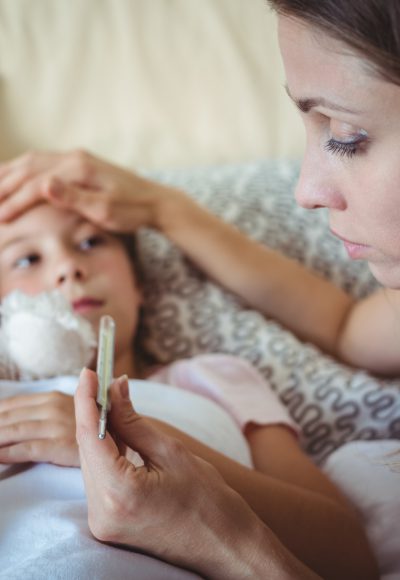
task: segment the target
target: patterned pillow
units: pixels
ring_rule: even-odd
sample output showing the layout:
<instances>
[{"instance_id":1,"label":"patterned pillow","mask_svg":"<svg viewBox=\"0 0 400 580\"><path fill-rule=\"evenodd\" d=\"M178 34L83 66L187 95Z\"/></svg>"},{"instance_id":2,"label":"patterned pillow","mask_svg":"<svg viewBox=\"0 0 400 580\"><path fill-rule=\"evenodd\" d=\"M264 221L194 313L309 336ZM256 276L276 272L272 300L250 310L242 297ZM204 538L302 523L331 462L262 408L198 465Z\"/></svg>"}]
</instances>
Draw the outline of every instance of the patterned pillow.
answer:
<instances>
[{"instance_id":1,"label":"patterned pillow","mask_svg":"<svg viewBox=\"0 0 400 580\"><path fill-rule=\"evenodd\" d=\"M143 229L138 236L138 250L144 273L146 304L144 315L145 346L161 363L206 352L223 352L242 356L254 364L269 381L302 429L302 445L316 462L321 462L338 446L355 439L400 438L400 380L378 380L364 372L338 363L308 344L304 344L275 322L250 309L233 295L211 282L159 233ZM340 242L329 233L324 212L309 212L298 207L292 197L300 166L293 162L261 161L242 165L182 170L169 170L151 174L155 179L181 187L212 211L261 242L278 249L324 275L357 297L367 295L378 286L365 263L349 262Z\"/></svg>"}]
</instances>

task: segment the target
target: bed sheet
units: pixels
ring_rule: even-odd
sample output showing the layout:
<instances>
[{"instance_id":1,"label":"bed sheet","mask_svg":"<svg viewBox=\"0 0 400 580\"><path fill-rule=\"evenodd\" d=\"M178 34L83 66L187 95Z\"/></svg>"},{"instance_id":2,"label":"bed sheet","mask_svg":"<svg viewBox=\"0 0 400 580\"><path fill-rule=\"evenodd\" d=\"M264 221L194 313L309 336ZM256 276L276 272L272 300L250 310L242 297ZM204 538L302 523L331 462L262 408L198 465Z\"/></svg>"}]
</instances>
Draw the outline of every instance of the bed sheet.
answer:
<instances>
[{"instance_id":1,"label":"bed sheet","mask_svg":"<svg viewBox=\"0 0 400 580\"><path fill-rule=\"evenodd\" d=\"M126 578L164 580L190 580L200 576L140 553L125 551L99 543L91 536L87 523L87 510L83 482L80 469L43 464L25 464L20 466L1 466L0 479L1 512L0 525L0 578L18 580L29 578L40 580L56 579L63 580L76 580L90 576L97 579ZM146 381L130 381L130 389L137 410L142 413L166 420L212 447L247 465L251 465L249 449L240 430L227 413L211 401L190 393L186 393L172 387ZM0 381L0 397L29 391L34 392L56 389L69 394L73 393L77 383L77 377L64 377L45 381L25 383Z\"/></svg>"},{"instance_id":2,"label":"bed sheet","mask_svg":"<svg viewBox=\"0 0 400 580\"><path fill-rule=\"evenodd\" d=\"M89 575L100 580L121 577L140 579L187 580L199 578L196 574L170 565L146 555L122 550L99 543L92 537L88 528L85 494L80 470L44 464L0 467L0 488L1 506L0 529L0 578L18 580L33 577L37 580L59 579L77 580ZM361 441L346 444L332 454L323 469L344 492L360 511L379 563L382 580L394 580L400 578L400 525L400 466L399 441ZM165 420L245 465L252 466L247 443L236 424L225 411L209 400L168 386L146 381L130 381L131 395L139 412ZM72 395L77 383L76 377L65 377L57 379L30 383L0 382L0 397L18 393L57 389Z\"/></svg>"}]
</instances>

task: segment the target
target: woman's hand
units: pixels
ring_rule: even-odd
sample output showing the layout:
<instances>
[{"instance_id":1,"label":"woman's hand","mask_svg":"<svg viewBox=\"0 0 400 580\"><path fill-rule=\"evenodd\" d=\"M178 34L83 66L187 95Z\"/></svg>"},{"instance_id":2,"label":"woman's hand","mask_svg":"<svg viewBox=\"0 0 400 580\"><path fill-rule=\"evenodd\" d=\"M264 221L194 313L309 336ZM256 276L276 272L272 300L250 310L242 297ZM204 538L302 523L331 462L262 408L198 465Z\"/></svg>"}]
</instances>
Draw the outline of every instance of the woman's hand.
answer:
<instances>
[{"instance_id":1,"label":"woman's hand","mask_svg":"<svg viewBox=\"0 0 400 580\"><path fill-rule=\"evenodd\" d=\"M73 397L59 392L51 392L20 395L0 400L0 463L46 462L64 466L80 466L79 454L75 436L75 418Z\"/></svg>"},{"instance_id":2,"label":"woman's hand","mask_svg":"<svg viewBox=\"0 0 400 580\"><path fill-rule=\"evenodd\" d=\"M102 541L137 548L155 555L174 564L193 569L209 578L221 579L268 578L317 578L283 547L238 494L225 484L222 478L211 465L188 452L184 446L175 439L161 433L146 419L135 413L130 402L127 382L123 378L116 381L111 388L111 410L108 419L118 445L108 432L104 441L98 438L99 412L96 403L97 381L96 374L85 369L81 375L75 398L77 436L88 501L89 526L95 537ZM127 459L126 448L139 452L144 462L144 466L136 467Z\"/></svg>"},{"instance_id":3,"label":"woman's hand","mask_svg":"<svg viewBox=\"0 0 400 580\"><path fill-rule=\"evenodd\" d=\"M184 194L172 188L153 182L98 158L84 151L79 150L66 153L52 153L32 152L0 165L0 222L10 221L26 211L34 205L48 201L57 206L73 210L107 230L131 233L141 226L159 227L158 221L163 211L162 207L170 202L174 196L185 198Z\"/></svg>"}]
</instances>

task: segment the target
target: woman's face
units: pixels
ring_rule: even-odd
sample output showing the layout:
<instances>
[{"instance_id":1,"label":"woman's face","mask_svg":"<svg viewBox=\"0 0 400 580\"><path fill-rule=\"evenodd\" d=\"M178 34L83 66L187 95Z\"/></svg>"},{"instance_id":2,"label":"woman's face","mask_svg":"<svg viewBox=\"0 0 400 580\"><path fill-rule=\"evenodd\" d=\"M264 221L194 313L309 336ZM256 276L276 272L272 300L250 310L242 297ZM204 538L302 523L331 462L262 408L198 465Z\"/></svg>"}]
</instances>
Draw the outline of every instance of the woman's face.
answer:
<instances>
[{"instance_id":1,"label":"woman's face","mask_svg":"<svg viewBox=\"0 0 400 580\"><path fill-rule=\"evenodd\" d=\"M400 87L380 79L368 70L366 63L346 46L298 20L282 15L279 25L280 46L286 72L288 92L301 111L307 135L307 146L295 198L301 206L311 209L328 208L331 231L343 239L350 258L367 260L374 275L383 285L400 289Z\"/></svg>"},{"instance_id":2,"label":"woman's face","mask_svg":"<svg viewBox=\"0 0 400 580\"><path fill-rule=\"evenodd\" d=\"M17 289L32 295L42 292L57 289L67 298L76 312L86 318L97 330L100 318L104 314L109 314L116 320L116 356L124 350L132 352L132 342L136 329L141 296L136 284L131 262L121 241L117 238L105 232L76 214L55 208L47 204L42 204L30 210L10 224L0 226L0 298Z\"/></svg>"}]
</instances>

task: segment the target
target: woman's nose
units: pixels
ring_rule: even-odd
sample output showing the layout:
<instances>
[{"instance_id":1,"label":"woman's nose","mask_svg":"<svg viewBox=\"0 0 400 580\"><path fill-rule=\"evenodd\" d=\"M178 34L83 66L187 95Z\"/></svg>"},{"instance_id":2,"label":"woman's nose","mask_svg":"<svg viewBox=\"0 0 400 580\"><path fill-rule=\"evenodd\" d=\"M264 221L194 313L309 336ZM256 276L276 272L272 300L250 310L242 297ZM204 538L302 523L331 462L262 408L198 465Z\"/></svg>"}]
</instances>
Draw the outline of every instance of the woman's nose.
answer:
<instances>
[{"instance_id":1,"label":"woman's nose","mask_svg":"<svg viewBox=\"0 0 400 580\"><path fill-rule=\"evenodd\" d=\"M302 166L295 192L295 197L298 204L305 209L315 209L324 208L338 210L345 210L347 206L346 199L341 191L338 176L328 164L324 160L310 154L306 153Z\"/></svg>"}]
</instances>

